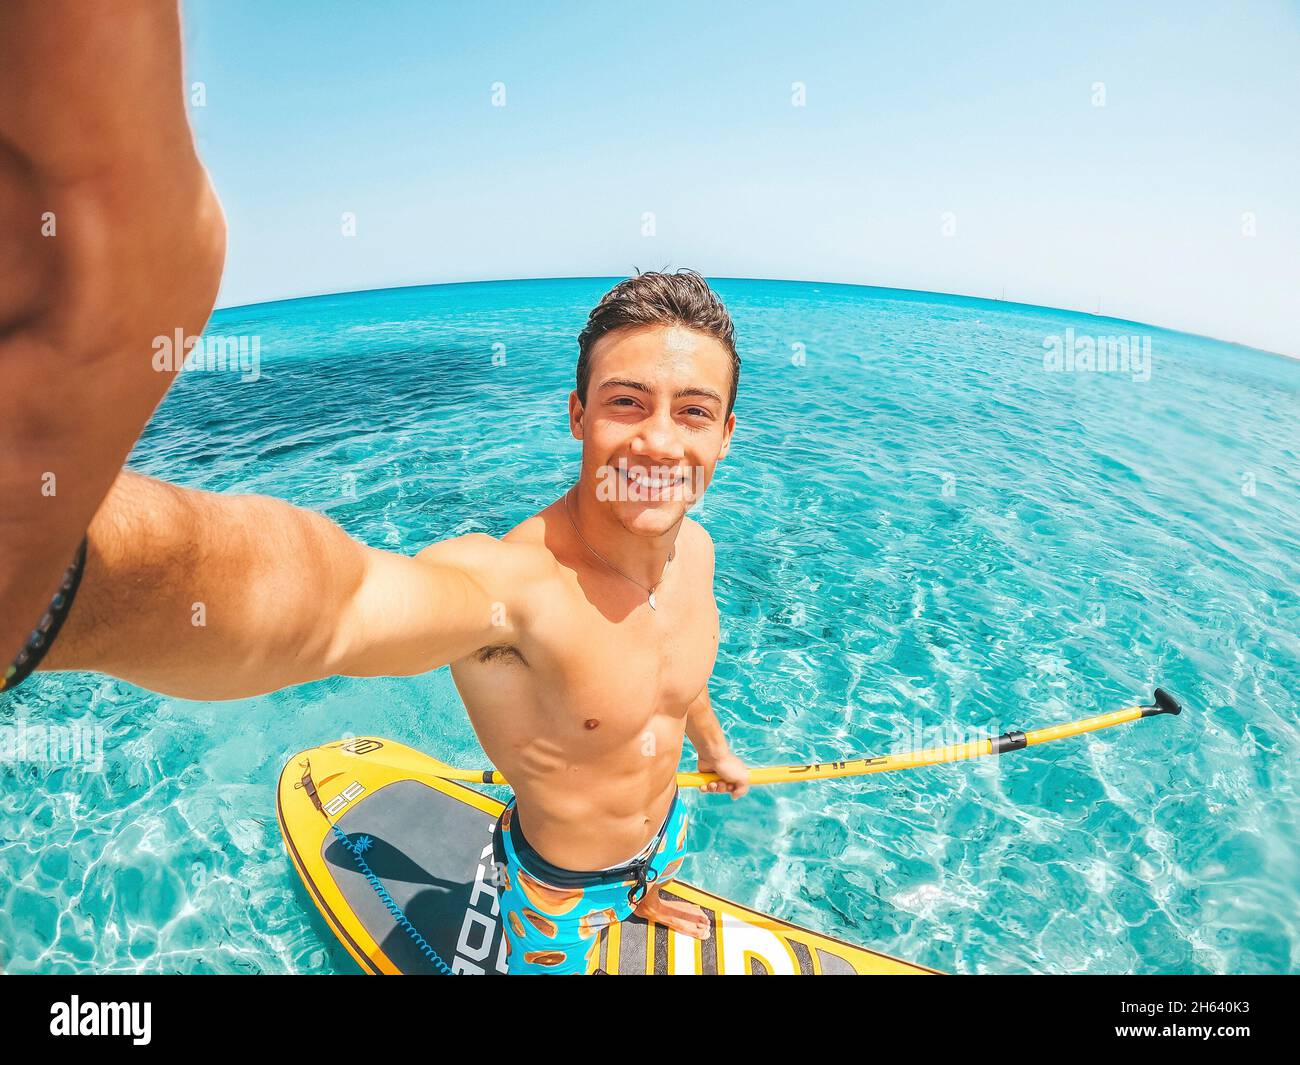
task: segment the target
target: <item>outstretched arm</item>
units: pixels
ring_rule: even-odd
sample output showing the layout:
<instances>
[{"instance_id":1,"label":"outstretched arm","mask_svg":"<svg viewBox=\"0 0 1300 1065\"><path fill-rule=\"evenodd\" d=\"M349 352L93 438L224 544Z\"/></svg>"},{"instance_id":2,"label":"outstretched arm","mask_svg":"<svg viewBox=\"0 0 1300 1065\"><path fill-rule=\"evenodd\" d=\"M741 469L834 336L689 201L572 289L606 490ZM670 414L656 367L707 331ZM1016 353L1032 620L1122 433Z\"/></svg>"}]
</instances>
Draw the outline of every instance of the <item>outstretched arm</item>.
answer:
<instances>
[{"instance_id":1,"label":"outstretched arm","mask_svg":"<svg viewBox=\"0 0 1300 1065\"><path fill-rule=\"evenodd\" d=\"M526 624L529 589L547 573L537 550L476 534L439 543L413 558L372 549L356 541L325 517L268 497L219 495L192 491L124 471L91 526L85 573L73 609L42 668L48 670L86 669L107 673L153 690L185 698L222 699L245 697L337 674L359 676L416 674L447 664L485 644L517 639Z\"/></svg>"}]
</instances>

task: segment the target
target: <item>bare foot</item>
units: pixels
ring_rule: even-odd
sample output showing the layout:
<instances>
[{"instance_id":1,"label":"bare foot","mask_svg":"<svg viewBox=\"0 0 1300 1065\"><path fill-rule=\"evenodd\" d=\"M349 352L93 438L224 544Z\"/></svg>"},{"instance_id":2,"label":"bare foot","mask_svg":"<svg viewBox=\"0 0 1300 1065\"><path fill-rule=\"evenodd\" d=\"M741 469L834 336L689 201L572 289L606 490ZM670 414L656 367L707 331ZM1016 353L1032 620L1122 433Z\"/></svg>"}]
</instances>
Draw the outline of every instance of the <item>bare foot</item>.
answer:
<instances>
[{"instance_id":1,"label":"bare foot","mask_svg":"<svg viewBox=\"0 0 1300 1065\"><path fill-rule=\"evenodd\" d=\"M636 915L697 939L706 940L710 938L711 932L708 919L700 906L679 900L665 899L657 888L650 891L634 911Z\"/></svg>"}]
</instances>

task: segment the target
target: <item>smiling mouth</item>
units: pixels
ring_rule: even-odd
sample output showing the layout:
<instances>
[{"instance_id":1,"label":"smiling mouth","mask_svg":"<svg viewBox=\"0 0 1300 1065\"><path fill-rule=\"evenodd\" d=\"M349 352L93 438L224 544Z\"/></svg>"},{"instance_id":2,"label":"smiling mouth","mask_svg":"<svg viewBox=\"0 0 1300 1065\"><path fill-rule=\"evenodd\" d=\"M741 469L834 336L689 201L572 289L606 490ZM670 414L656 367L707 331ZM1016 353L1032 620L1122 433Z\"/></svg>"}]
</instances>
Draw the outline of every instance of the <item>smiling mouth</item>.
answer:
<instances>
[{"instance_id":1,"label":"smiling mouth","mask_svg":"<svg viewBox=\"0 0 1300 1065\"><path fill-rule=\"evenodd\" d=\"M615 467L607 466L605 476L614 475L613 498L651 506L666 503L683 502L689 505L693 502L696 494L696 478L699 471L693 468L649 467L629 467L625 460L620 460Z\"/></svg>"},{"instance_id":2,"label":"smiling mouth","mask_svg":"<svg viewBox=\"0 0 1300 1065\"><path fill-rule=\"evenodd\" d=\"M687 471L679 470L665 473L660 471L652 473L642 468L634 468L630 469L620 468L620 476L632 486L652 491L659 491L670 490L684 484L688 479L689 475Z\"/></svg>"}]
</instances>

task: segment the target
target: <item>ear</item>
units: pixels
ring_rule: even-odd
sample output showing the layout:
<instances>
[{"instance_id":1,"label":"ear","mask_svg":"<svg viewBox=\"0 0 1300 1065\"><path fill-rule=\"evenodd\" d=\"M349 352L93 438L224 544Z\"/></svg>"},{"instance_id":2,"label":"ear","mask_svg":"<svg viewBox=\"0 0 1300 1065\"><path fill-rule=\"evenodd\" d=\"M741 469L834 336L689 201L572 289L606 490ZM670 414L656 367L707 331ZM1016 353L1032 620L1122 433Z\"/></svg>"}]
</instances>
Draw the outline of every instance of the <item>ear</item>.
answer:
<instances>
[{"instance_id":1,"label":"ear","mask_svg":"<svg viewBox=\"0 0 1300 1065\"><path fill-rule=\"evenodd\" d=\"M724 438L722 446L718 455L719 462L727 456L736 423L736 419L734 411L729 415L724 427Z\"/></svg>"},{"instance_id":2,"label":"ear","mask_svg":"<svg viewBox=\"0 0 1300 1065\"><path fill-rule=\"evenodd\" d=\"M585 410L576 390L570 393L568 404L569 412L570 431L573 437L578 440L583 440L583 421Z\"/></svg>"}]
</instances>

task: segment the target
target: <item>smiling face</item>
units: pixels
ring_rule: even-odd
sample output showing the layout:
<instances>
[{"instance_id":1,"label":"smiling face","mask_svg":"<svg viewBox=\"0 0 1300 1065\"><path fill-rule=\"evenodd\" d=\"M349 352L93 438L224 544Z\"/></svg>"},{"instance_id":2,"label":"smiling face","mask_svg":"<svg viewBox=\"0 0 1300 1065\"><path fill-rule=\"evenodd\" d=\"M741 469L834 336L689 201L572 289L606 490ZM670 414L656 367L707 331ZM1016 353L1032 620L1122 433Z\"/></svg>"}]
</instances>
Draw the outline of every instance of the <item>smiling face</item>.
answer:
<instances>
[{"instance_id":1,"label":"smiling face","mask_svg":"<svg viewBox=\"0 0 1300 1065\"><path fill-rule=\"evenodd\" d=\"M592 363L585 405L575 390L570 397L571 432L583 442L582 481L596 484L597 499L624 529L637 535L656 536L670 531L710 483L715 466L728 452L736 415L726 412L731 387L732 361L729 352L717 339L679 325L624 328L603 336L592 349Z\"/></svg>"}]
</instances>

